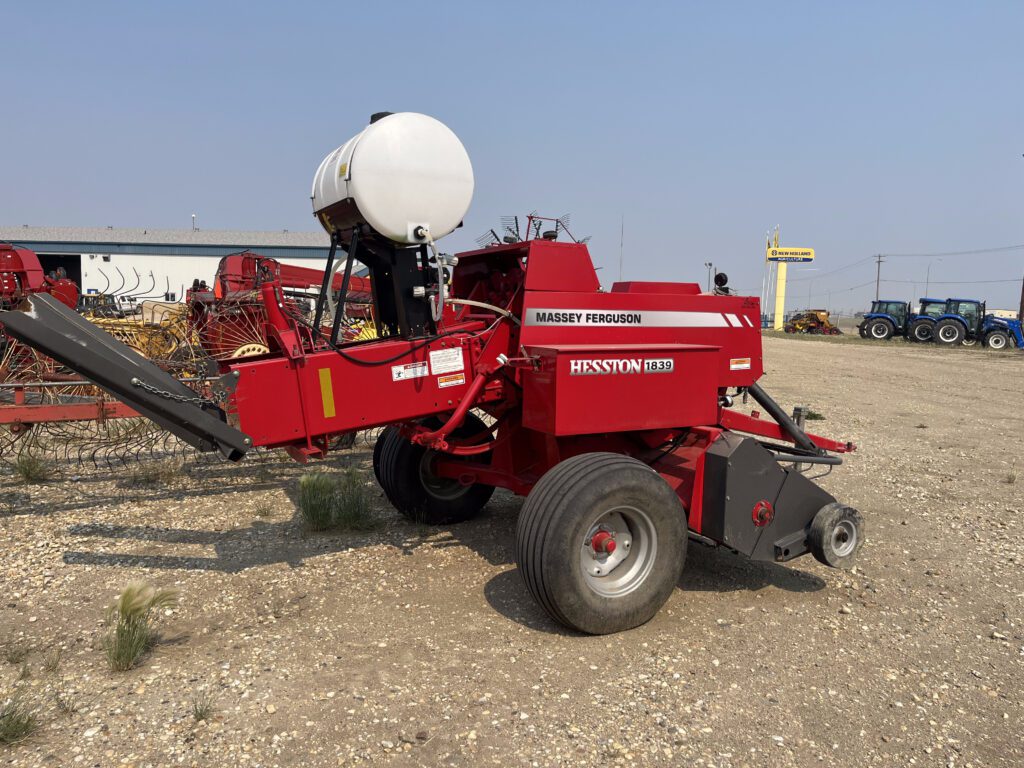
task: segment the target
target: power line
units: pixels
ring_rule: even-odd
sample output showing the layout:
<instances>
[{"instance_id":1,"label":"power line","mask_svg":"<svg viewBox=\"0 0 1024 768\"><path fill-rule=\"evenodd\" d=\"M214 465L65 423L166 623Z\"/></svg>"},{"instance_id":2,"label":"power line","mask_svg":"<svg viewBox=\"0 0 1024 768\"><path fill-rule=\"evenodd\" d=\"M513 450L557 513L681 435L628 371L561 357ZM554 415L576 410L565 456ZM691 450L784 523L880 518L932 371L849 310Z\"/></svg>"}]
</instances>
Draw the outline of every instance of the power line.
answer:
<instances>
[{"instance_id":1,"label":"power line","mask_svg":"<svg viewBox=\"0 0 1024 768\"><path fill-rule=\"evenodd\" d=\"M875 256L868 256L839 268L822 273L818 276L803 278L792 278L786 282L800 282L810 280L818 280L833 274L838 273L859 265L865 262L872 260Z\"/></svg>"},{"instance_id":2,"label":"power line","mask_svg":"<svg viewBox=\"0 0 1024 768\"><path fill-rule=\"evenodd\" d=\"M851 287L843 289L822 290L818 294L814 294L815 296L819 296L825 293L835 293L848 292L872 285L876 282L873 280Z\"/></svg>"},{"instance_id":3,"label":"power line","mask_svg":"<svg viewBox=\"0 0 1024 768\"><path fill-rule=\"evenodd\" d=\"M907 254L881 254L885 256L907 258L923 258L942 257L966 255L973 255L1007 251L1024 249L1024 244L1013 245L951 252L933 253Z\"/></svg>"},{"instance_id":4,"label":"power line","mask_svg":"<svg viewBox=\"0 0 1024 768\"><path fill-rule=\"evenodd\" d=\"M958 251L913 254L909 253L898 254L894 253L884 253L873 256L863 257L846 265L813 277L803 278L792 278L787 282L800 282L810 280L818 280L827 276L841 272L880 257L913 258L934 258L1002 252L1024 249L1024 244Z\"/></svg>"},{"instance_id":5,"label":"power line","mask_svg":"<svg viewBox=\"0 0 1024 768\"><path fill-rule=\"evenodd\" d=\"M931 281L931 285L950 285L973 284L1014 284L1022 282L1023 278L1017 278L1015 279L989 280L969 280L947 281ZM921 281L909 280L884 279L880 282L889 283L896 283L917 284Z\"/></svg>"}]
</instances>

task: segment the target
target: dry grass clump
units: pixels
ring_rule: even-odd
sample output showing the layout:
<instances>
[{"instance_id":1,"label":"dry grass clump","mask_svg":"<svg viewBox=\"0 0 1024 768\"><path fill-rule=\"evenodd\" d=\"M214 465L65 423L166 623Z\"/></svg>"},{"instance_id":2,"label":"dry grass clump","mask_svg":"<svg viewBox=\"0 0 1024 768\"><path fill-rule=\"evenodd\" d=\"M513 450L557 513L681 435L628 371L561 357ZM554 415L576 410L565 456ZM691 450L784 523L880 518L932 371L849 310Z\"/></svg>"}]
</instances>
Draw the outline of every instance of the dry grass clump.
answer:
<instances>
[{"instance_id":1,"label":"dry grass clump","mask_svg":"<svg viewBox=\"0 0 1024 768\"><path fill-rule=\"evenodd\" d=\"M308 528L316 532L331 529L352 530L368 530L374 527L375 522L372 516L372 495L361 472L354 469L346 469L337 477L317 472L302 476L299 485L299 510Z\"/></svg>"},{"instance_id":2,"label":"dry grass clump","mask_svg":"<svg viewBox=\"0 0 1024 768\"><path fill-rule=\"evenodd\" d=\"M253 510L254 515L260 518L272 516L274 512L274 506L270 501L262 500L257 502Z\"/></svg>"},{"instance_id":3,"label":"dry grass clump","mask_svg":"<svg viewBox=\"0 0 1024 768\"><path fill-rule=\"evenodd\" d=\"M44 482L50 479L52 475L52 470L48 463L32 454L22 453L15 458L14 465L14 469L23 482L31 484L40 483Z\"/></svg>"},{"instance_id":4,"label":"dry grass clump","mask_svg":"<svg viewBox=\"0 0 1024 768\"><path fill-rule=\"evenodd\" d=\"M153 626L152 611L173 606L177 601L177 590L162 589L140 582L133 582L127 586L107 611L107 621L110 629L105 641L105 650L111 670L122 671L132 668L138 661L157 641L158 635Z\"/></svg>"},{"instance_id":5,"label":"dry grass clump","mask_svg":"<svg viewBox=\"0 0 1024 768\"><path fill-rule=\"evenodd\" d=\"M78 712L80 705L78 699L72 690L61 688L54 693L54 699L57 709L65 715L70 715Z\"/></svg>"},{"instance_id":6,"label":"dry grass clump","mask_svg":"<svg viewBox=\"0 0 1024 768\"><path fill-rule=\"evenodd\" d=\"M152 486L169 484L179 478L185 471L184 463L177 460L165 460L163 461L141 461L131 466L123 482L128 486Z\"/></svg>"},{"instance_id":7,"label":"dry grass clump","mask_svg":"<svg viewBox=\"0 0 1024 768\"><path fill-rule=\"evenodd\" d=\"M209 720L215 710L215 699L209 692L203 691L194 695L192 699L192 713L193 717L196 722Z\"/></svg>"},{"instance_id":8,"label":"dry grass clump","mask_svg":"<svg viewBox=\"0 0 1024 768\"><path fill-rule=\"evenodd\" d=\"M62 660L63 652L61 648L53 648L45 655L42 666L44 671L51 674L57 671Z\"/></svg>"},{"instance_id":9,"label":"dry grass clump","mask_svg":"<svg viewBox=\"0 0 1024 768\"><path fill-rule=\"evenodd\" d=\"M2 658L9 664L15 665L24 662L31 650L27 645L15 642L10 642L3 645Z\"/></svg>"},{"instance_id":10,"label":"dry grass clump","mask_svg":"<svg viewBox=\"0 0 1024 768\"><path fill-rule=\"evenodd\" d=\"M0 744L14 744L26 738L35 730L37 723L37 717L35 712L17 693L0 702Z\"/></svg>"}]
</instances>

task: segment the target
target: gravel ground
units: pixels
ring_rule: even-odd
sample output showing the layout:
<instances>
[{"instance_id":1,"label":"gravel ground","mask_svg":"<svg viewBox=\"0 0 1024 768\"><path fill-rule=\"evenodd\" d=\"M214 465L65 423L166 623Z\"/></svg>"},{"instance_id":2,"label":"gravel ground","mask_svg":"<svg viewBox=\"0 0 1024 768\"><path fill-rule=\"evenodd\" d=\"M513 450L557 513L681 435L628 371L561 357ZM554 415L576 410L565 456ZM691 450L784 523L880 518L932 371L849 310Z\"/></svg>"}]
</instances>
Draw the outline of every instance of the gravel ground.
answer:
<instances>
[{"instance_id":1,"label":"gravel ground","mask_svg":"<svg viewBox=\"0 0 1024 768\"><path fill-rule=\"evenodd\" d=\"M832 571L807 557L785 566L755 563L692 544L683 580L661 613L643 628L610 637L581 637L558 628L533 604L513 567L513 530L521 500L500 492L476 522L432 530L398 521L377 498L381 527L368 534L305 534L294 510L295 487L303 469L274 454L239 466L202 465L142 487L132 473L65 470L63 481L26 486L9 473L2 478L7 505L0 513L0 701L13 691L38 709L38 728L26 741L0 749L0 765L265 766L405 765L1014 766L1024 765L1024 581L1019 520L1023 513L1024 355L892 345L838 344L821 340L767 338L765 387L787 407L808 404L825 418L811 429L855 441L861 449L821 483L864 513L869 537L854 572ZM127 582L138 579L180 590L180 604L159 617L163 641L133 671L112 673L101 652L104 608ZM370 463L363 445L324 464L329 471ZM213 701L213 716L196 722L192 710L195 698Z\"/></svg>"}]
</instances>

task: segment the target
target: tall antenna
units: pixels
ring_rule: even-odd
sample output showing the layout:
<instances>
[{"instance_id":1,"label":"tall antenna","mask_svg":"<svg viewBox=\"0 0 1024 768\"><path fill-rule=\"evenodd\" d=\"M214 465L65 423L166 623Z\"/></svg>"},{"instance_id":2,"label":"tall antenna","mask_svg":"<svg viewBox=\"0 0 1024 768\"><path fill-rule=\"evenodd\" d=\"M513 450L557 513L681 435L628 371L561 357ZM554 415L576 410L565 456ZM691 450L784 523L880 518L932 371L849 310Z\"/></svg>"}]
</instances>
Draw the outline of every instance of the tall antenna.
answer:
<instances>
[{"instance_id":1,"label":"tall antenna","mask_svg":"<svg viewBox=\"0 0 1024 768\"><path fill-rule=\"evenodd\" d=\"M624 241L624 212L620 218L620 236L619 281L623 281L623 263Z\"/></svg>"}]
</instances>

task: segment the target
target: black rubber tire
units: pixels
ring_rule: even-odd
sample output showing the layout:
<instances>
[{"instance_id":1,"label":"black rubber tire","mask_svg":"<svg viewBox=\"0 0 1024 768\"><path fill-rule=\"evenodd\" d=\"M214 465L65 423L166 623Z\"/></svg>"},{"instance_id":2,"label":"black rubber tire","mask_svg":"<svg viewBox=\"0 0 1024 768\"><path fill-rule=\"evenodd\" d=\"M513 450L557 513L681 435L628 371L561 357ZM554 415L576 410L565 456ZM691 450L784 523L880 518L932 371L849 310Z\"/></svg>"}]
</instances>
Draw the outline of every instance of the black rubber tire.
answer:
<instances>
[{"instance_id":1,"label":"black rubber tire","mask_svg":"<svg viewBox=\"0 0 1024 768\"><path fill-rule=\"evenodd\" d=\"M431 525L439 525L463 522L477 515L489 500L494 491L494 486L478 484L459 489L452 485L452 496L440 496L424 484L421 474L421 465L427 451L425 447L411 443L392 427L383 441L377 463L379 483L390 502L404 516L416 522ZM474 414L467 414L464 424L451 434L457 438L470 438L486 430L486 425ZM423 425L433 428L441 427L441 422L435 418L424 420ZM487 453L472 457L473 461L487 463L491 455Z\"/></svg>"},{"instance_id":2,"label":"black rubber tire","mask_svg":"<svg viewBox=\"0 0 1024 768\"><path fill-rule=\"evenodd\" d=\"M823 507L812 520L809 532L809 542L812 554L820 562L831 567L843 569L851 567L863 542L864 534L863 520L859 512L855 509L837 502L833 502ZM833 534L841 524L845 527L852 526L855 533L854 546L847 552L837 551Z\"/></svg>"},{"instance_id":3,"label":"black rubber tire","mask_svg":"<svg viewBox=\"0 0 1024 768\"><path fill-rule=\"evenodd\" d=\"M933 341L934 324L926 320L916 320L911 325L909 329L908 337L911 341L921 343L928 343Z\"/></svg>"},{"instance_id":4,"label":"black rubber tire","mask_svg":"<svg viewBox=\"0 0 1024 768\"><path fill-rule=\"evenodd\" d=\"M985 338L985 346L994 350L1004 350L1009 348L1010 344L1010 337L1006 332L997 330L989 333Z\"/></svg>"},{"instance_id":5,"label":"black rubber tire","mask_svg":"<svg viewBox=\"0 0 1024 768\"><path fill-rule=\"evenodd\" d=\"M373 461L372 463L374 475L379 485L381 484L380 462L380 458L385 442L392 435L398 433L398 429L393 426L386 426L378 435L374 445L373 454Z\"/></svg>"},{"instance_id":6,"label":"black rubber tire","mask_svg":"<svg viewBox=\"0 0 1024 768\"><path fill-rule=\"evenodd\" d=\"M955 346L961 344L965 338L965 330L963 325L959 321L952 319L946 319L938 322L935 326L933 334L933 338L936 343L949 346Z\"/></svg>"},{"instance_id":7,"label":"black rubber tire","mask_svg":"<svg viewBox=\"0 0 1024 768\"><path fill-rule=\"evenodd\" d=\"M867 325L868 338L876 340L887 340L893 337L895 330L892 322L883 318L873 320Z\"/></svg>"},{"instance_id":8,"label":"black rubber tire","mask_svg":"<svg viewBox=\"0 0 1024 768\"><path fill-rule=\"evenodd\" d=\"M657 613L678 584L685 562L688 535L685 511L677 495L660 476L648 466L632 458L614 453L589 453L566 459L547 472L530 492L518 518L516 534L516 561L527 588L545 611L560 624L588 634L609 634L643 625ZM628 505L643 511L652 523L657 539L649 574L626 594L611 597L600 594L588 584L580 564L580 550L592 525L602 517L602 511Z\"/></svg>"},{"instance_id":9,"label":"black rubber tire","mask_svg":"<svg viewBox=\"0 0 1024 768\"><path fill-rule=\"evenodd\" d=\"M858 331L860 338L864 339L868 339L868 334L866 329L863 324L858 327Z\"/></svg>"}]
</instances>

